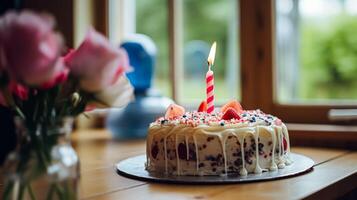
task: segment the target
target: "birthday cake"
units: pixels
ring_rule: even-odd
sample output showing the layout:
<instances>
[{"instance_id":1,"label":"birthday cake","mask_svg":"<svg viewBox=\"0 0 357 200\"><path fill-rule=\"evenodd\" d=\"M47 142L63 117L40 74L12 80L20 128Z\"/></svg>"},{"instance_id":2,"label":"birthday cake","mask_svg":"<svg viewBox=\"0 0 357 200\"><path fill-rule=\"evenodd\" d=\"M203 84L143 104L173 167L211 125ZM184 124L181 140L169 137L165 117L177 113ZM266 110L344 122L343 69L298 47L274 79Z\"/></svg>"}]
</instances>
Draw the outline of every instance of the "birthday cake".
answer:
<instances>
[{"instance_id":1,"label":"birthday cake","mask_svg":"<svg viewBox=\"0 0 357 200\"><path fill-rule=\"evenodd\" d=\"M232 100L225 105L219 110L208 113L206 103L202 102L198 111L186 112L184 108L174 104L170 105L164 117L159 118L151 124L148 131L147 144L147 156L146 169L151 173L158 173L172 175L195 175L199 176L212 175L224 175L231 174L245 176L249 173L259 174L266 171L275 171L284 168L292 163L290 156L290 148L288 130L284 123L278 118L272 115L263 113L261 110L243 110L239 102Z\"/></svg>"}]
</instances>

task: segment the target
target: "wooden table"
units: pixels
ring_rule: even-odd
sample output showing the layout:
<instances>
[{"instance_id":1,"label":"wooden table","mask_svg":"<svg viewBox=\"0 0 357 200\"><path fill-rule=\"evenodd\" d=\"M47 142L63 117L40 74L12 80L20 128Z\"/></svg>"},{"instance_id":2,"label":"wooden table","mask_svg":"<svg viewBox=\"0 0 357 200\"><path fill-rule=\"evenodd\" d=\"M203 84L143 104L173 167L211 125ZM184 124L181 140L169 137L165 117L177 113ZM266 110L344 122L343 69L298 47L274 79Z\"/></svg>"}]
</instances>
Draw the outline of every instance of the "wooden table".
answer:
<instances>
[{"instance_id":1,"label":"wooden table","mask_svg":"<svg viewBox=\"0 0 357 200\"><path fill-rule=\"evenodd\" d=\"M305 198L310 199L327 199L339 197L357 188L357 152L345 150L294 147L291 151L306 155L313 159L316 163L312 172L300 176L273 181L243 184L215 185L208 186L196 185L180 185L152 183L134 180L117 175L114 166L115 163L125 158L145 153L145 140L135 141L119 142L111 140L108 132L101 130L84 130L73 133L73 144L81 160L81 172L80 195L82 199L123 199L127 200L150 199L221 199L297 199Z\"/></svg>"},{"instance_id":2,"label":"wooden table","mask_svg":"<svg viewBox=\"0 0 357 200\"><path fill-rule=\"evenodd\" d=\"M181 185L150 183L126 178L118 175L115 170L114 164L125 158L145 153L145 140L120 142L114 141L110 138L110 134L106 131L102 130L84 130L73 133L73 144L81 160L81 168L80 195L81 199L113 199L118 200L123 199L127 200L152 199L167 199L171 200L180 199L300 199L304 198L309 199L331 199L340 197L349 192L357 189L357 151L331 149L299 147L294 147L291 151L308 156L314 160L316 164L313 171L300 176L279 180L264 182L241 184L217 185ZM0 183L0 195L2 192L2 183Z\"/></svg>"}]
</instances>

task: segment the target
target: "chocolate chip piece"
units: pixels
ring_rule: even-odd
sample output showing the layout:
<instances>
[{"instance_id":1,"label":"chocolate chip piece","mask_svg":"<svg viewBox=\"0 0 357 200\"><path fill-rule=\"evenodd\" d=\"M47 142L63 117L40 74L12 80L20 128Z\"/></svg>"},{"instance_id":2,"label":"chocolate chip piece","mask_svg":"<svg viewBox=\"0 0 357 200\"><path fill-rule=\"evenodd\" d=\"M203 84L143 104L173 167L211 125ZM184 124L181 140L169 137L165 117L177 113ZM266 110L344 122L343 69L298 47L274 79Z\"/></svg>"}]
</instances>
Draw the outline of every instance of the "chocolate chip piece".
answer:
<instances>
[{"instance_id":1,"label":"chocolate chip piece","mask_svg":"<svg viewBox=\"0 0 357 200\"><path fill-rule=\"evenodd\" d=\"M211 155L207 156L206 155L206 160L211 161L215 161L215 157Z\"/></svg>"},{"instance_id":2,"label":"chocolate chip piece","mask_svg":"<svg viewBox=\"0 0 357 200\"><path fill-rule=\"evenodd\" d=\"M157 145L154 145L151 150L151 154L154 159L156 159L159 151L159 149Z\"/></svg>"},{"instance_id":3,"label":"chocolate chip piece","mask_svg":"<svg viewBox=\"0 0 357 200\"><path fill-rule=\"evenodd\" d=\"M247 159L245 160L247 164L252 165L253 161L251 159Z\"/></svg>"},{"instance_id":4,"label":"chocolate chip piece","mask_svg":"<svg viewBox=\"0 0 357 200\"><path fill-rule=\"evenodd\" d=\"M207 141L210 142L212 140L214 140L214 137L207 137Z\"/></svg>"},{"instance_id":5,"label":"chocolate chip piece","mask_svg":"<svg viewBox=\"0 0 357 200\"><path fill-rule=\"evenodd\" d=\"M241 159L237 159L234 161L234 165L237 166L237 167L242 165L242 160Z\"/></svg>"},{"instance_id":6,"label":"chocolate chip piece","mask_svg":"<svg viewBox=\"0 0 357 200\"><path fill-rule=\"evenodd\" d=\"M193 161L196 160L196 151L191 148L189 148L189 160Z\"/></svg>"},{"instance_id":7,"label":"chocolate chip piece","mask_svg":"<svg viewBox=\"0 0 357 200\"><path fill-rule=\"evenodd\" d=\"M168 121L169 120L165 119L161 121L161 125L163 125L167 123Z\"/></svg>"},{"instance_id":8,"label":"chocolate chip piece","mask_svg":"<svg viewBox=\"0 0 357 200\"><path fill-rule=\"evenodd\" d=\"M178 147L178 150L179 158L183 160L187 158L187 152L186 145L184 143L180 143Z\"/></svg>"}]
</instances>

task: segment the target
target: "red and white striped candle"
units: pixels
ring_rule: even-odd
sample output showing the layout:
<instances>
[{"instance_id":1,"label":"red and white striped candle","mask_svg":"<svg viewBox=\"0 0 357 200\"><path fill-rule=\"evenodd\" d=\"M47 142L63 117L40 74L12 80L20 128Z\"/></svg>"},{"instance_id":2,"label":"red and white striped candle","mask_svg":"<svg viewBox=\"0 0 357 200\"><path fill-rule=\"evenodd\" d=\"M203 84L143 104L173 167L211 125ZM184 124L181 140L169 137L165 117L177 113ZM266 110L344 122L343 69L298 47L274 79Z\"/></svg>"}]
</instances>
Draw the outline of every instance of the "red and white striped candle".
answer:
<instances>
[{"instance_id":1,"label":"red and white striped candle","mask_svg":"<svg viewBox=\"0 0 357 200\"><path fill-rule=\"evenodd\" d=\"M215 56L216 48L216 42L214 42L212 46L207 60L208 64L208 70L206 74L206 95L207 109L207 113L212 113L214 110L214 74L211 68L213 65Z\"/></svg>"}]
</instances>

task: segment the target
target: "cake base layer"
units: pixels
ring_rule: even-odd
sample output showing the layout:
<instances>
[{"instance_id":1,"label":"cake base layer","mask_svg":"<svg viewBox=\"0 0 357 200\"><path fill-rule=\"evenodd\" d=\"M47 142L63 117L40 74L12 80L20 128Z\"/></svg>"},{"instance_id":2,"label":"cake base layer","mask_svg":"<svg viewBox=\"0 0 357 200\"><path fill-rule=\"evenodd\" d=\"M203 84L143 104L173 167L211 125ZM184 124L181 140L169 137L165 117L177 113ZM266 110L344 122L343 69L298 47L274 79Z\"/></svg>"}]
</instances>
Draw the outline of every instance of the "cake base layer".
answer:
<instances>
[{"instance_id":1,"label":"cake base layer","mask_svg":"<svg viewBox=\"0 0 357 200\"><path fill-rule=\"evenodd\" d=\"M146 156L142 155L131 157L121 161L116 164L117 173L123 176L134 179L143 181L147 181L163 183L184 184L219 184L236 183L240 183L260 181L266 181L289 177L302 174L308 171L313 167L314 163L311 159L303 155L291 153L291 159L294 160L294 164L274 172L267 172L260 174L249 174L243 177L233 174L225 176L203 176L199 177L195 176L182 176L166 175L163 173L158 173L148 172L143 164L146 160Z\"/></svg>"},{"instance_id":2,"label":"cake base layer","mask_svg":"<svg viewBox=\"0 0 357 200\"><path fill-rule=\"evenodd\" d=\"M290 148L288 135L286 127L283 123L279 126L274 125L266 126L220 127L201 126L191 127L183 125L169 126L151 126L149 130L147 142L147 159L146 168L150 172L162 173L176 175L196 175L200 176L209 175L217 175L238 174L244 176L250 173L254 173L258 174L264 171L274 171L292 163L289 154Z\"/></svg>"}]
</instances>

